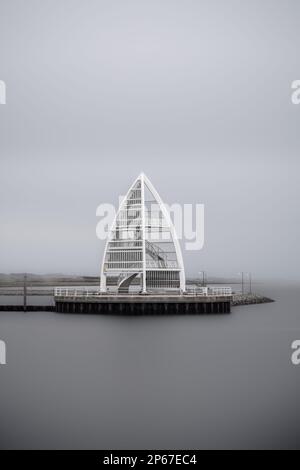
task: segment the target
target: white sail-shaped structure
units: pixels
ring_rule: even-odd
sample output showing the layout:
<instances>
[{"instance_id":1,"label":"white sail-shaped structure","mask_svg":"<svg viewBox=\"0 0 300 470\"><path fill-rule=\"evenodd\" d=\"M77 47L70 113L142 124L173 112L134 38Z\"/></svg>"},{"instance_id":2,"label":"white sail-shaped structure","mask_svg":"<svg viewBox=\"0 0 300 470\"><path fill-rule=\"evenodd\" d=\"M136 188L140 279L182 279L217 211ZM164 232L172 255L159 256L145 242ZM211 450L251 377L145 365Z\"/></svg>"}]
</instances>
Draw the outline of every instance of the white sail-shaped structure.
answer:
<instances>
[{"instance_id":1,"label":"white sail-shaped structure","mask_svg":"<svg viewBox=\"0 0 300 470\"><path fill-rule=\"evenodd\" d=\"M106 244L102 262L100 292L115 291L121 293L127 293L131 290L145 293L175 290L185 292L185 275L183 261L180 246L170 216L159 195L147 177L142 172L134 182L128 191L119 208L109 234Z\"/></svg>"}]
</instances>

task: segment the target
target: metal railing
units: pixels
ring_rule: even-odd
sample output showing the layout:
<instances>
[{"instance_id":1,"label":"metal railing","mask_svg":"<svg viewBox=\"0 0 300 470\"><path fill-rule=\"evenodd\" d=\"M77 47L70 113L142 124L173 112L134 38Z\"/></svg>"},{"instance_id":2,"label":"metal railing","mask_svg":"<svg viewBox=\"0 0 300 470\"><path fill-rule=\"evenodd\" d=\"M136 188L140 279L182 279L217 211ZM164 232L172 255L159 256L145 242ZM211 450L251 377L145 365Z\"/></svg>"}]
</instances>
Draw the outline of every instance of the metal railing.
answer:
<instances>
[{"instance_id":1,"label":"metal railing","mask_svg":"<svg viewBox=\"0 0 300 470\"><path fill-rule=\"evenodd\" d=\"M232 289L231 287L223 286L221 287L208 287L208 293L212 295L221 295L223 296L230 295L231 297L232 293Z\"/></svg>"},{"instance_id":2,"label":"metal railing","mask_svg":"<svg viewBox=\"0 0 300 470\"><path fill-rule=\"evenodd\" d=\"M211 286L203 287L197 287L199 286L192 288L187 288L186 292L182 295L193 296L223 296L232 296L232 288L230 287L209 287Z\"/></svg>"},{"instance_id":3,"label":"metal railing","mask_svg":"<svg viewBox=\"0 0 300 470\"><path fill-rule=\"evenodd\" d=\"M165 262L165 266L163 267L159 265L157 261L155 261L147 259L146 262L146 267L149 268L154 268L158 270L168 270L169 268L172 269L179 269L178 267L178 263L175 261L166 260Z\"/></svg>"},{"instance_id":4,"label":"metal railing","mask_svg":"<svg viewBox=\"0 0 300 470\"><path fill-rule=\"evenodd\" d=\"M110 291L105 293L101 292L99 288L91 287L54 287L54 297L66 297L70 298L79 297L88 297L111 296L116 296L120 295L116 290L116 292ZM189 289L181 295L186 296L232 296L232 291L231 287L197 287L195 288ZM176 296L180 295L176 292L170 292L162 289L157 291L148 293L147 296L157 296L161 295L168 296ZM139 292L130 292L122 295L131 296L140 296Z\"/></svg>"},{"instance_id":5,"label":"metal railing","mask_svg":"<svg viewBox=\"0 0 300 470\"><path fill-rule=\"evenodd\" d=\"M188 288L186 292L186 295L190 295L197 296L197 295L202 296L207 296L208 294L208 288L206 287L197 287L193 288Z\"/></svg>"},{"instance_id":6,"label":"metal railing","mask_svg":"<svg viewBox=\"0 0 300 470\"><path fill-rule=\"evenodd\" d=\"M99 288L87 287L55 287L54 290L54 296L57 297L93 297L101 295L100 290Z\"/></svg>"}]
</instances>

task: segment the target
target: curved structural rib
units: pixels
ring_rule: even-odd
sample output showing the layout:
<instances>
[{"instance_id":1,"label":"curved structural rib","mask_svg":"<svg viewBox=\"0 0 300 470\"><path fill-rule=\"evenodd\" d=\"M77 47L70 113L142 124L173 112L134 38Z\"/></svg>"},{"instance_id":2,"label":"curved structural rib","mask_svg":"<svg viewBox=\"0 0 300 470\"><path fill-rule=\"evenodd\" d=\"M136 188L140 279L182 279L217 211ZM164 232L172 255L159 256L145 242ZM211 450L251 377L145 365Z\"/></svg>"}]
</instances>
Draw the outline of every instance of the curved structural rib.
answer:
<instances>
[{"instance_id":1,"label":"curved structural rib","mask_svg":"<svg viewBox=\"0 0 300 470\"><path fill-rule=\"evenodd\" d=\"M183 261L180 246L170 216L159 195L148 178L142 172L129 189L119 208L109 234L105 247L101 271L101 291L113 290L122 292L122 285L137 291L148 292L162 290L166 291L175 289L183 292L185 288L185 275Z\"/></svg>"}]
</instances>

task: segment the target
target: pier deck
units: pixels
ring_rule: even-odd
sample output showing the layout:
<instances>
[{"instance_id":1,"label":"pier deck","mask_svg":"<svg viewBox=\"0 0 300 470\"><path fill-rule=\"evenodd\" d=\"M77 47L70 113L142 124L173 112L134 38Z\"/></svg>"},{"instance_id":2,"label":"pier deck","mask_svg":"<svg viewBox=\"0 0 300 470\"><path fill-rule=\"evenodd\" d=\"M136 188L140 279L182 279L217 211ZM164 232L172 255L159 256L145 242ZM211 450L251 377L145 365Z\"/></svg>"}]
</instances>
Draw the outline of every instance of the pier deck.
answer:
<instances>
[{"instance_id":1,"label":"pier deck","mask_svg":"<svg viewBox=\"0 0 300 470\"><path fill-rule=\"evenodd\" d=\"M56 311L64 313L91 313L114 314L219 314L223 314L230 313L232 296L227 294L221 295L175 295L163 294L159 295L155 294L143 295L135 294L101 294L99 295L71 293L64 292L64 294L56 292L55 299Z\"/></svg>"}]
</instances>

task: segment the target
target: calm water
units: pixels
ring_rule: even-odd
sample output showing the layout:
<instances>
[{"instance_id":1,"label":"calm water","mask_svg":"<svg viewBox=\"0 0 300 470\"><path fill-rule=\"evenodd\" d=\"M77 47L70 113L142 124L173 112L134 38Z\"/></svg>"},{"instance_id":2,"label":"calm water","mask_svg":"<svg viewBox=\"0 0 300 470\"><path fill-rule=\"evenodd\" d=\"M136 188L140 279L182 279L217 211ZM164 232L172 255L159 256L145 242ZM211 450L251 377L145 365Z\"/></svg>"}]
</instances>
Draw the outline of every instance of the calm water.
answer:
<instances>
[{"instance_id":1,"label":"calm water","mask_svg":"<svg viewBox=\"0 0 300 470\"><path fill-rule=\"evenodd\" d=\"M291 365L291 341L300 338L299 283L259 285L255 290L277 299L276 303L235 308L230 316L126 317L63 315L52 313L34 313L0 312L0 338L6 342L8 365L0 367L0 444L2 448L213 448L251 448L255 447L282 448L300 447L300 367Z\"/></svg>"}]
</instances>

